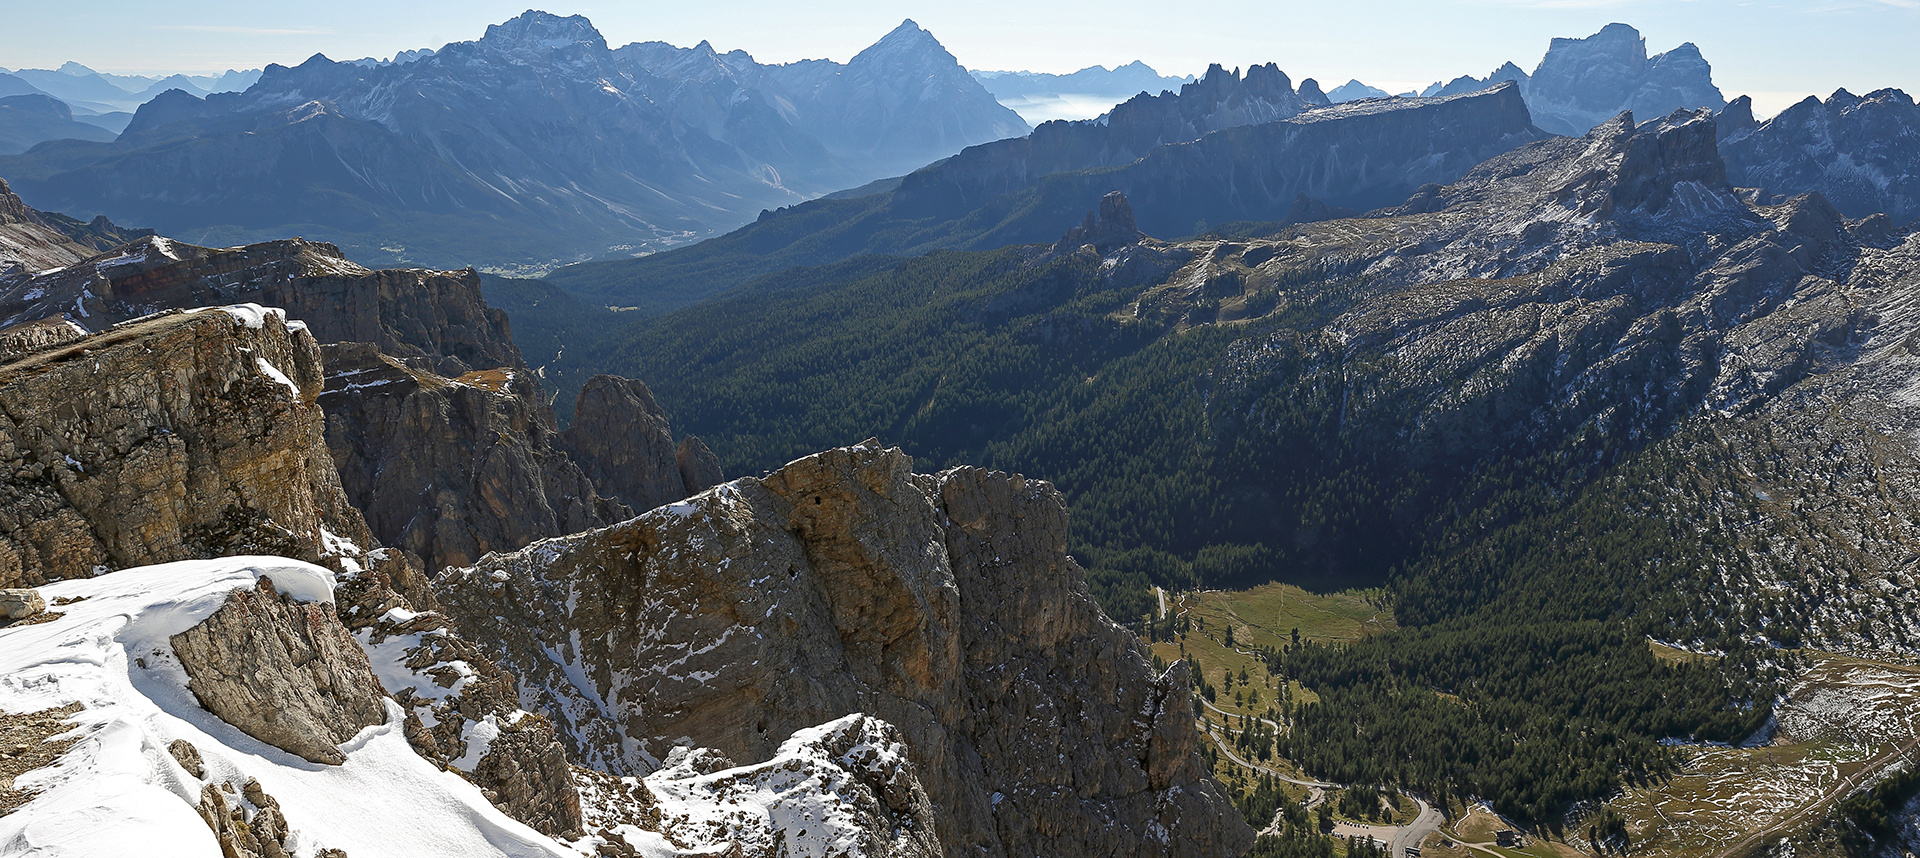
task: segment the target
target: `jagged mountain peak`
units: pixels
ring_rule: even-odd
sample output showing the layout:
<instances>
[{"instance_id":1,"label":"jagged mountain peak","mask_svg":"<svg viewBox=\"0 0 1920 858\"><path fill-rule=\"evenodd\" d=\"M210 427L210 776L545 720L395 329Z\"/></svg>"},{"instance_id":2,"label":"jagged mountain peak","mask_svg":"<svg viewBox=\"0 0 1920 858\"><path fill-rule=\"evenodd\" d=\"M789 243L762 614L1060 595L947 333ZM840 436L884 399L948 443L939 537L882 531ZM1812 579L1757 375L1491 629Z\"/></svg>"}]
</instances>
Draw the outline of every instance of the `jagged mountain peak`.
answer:
<instances>
[{"instance_id":1,"label":"jagged mountain peak","mask_svg":"<svg viewBox=\"0 0 1920 858\"><path fill-rule=\"evenodd\" d=\"M583 44L591 49L606 50L607 45L604 38L586 17L579 15L563 17L539 10L529 10L516 17L500 24L489 25L480 43L513 51L534 50L550 50Z\"/></svg>"},{"instance_id":2,"label":"jagged mountain peak","mask_svg":"<svg viewBox=\"0 0 1920 858\"><path fill-rule=\"evenodd\" d=\"M891 64L907 58L937 62L943 66L949 63L958 68L958 61L945 48L932 33L922 28L911 19L905 19L901 24L872 45L855 55L848 63L849 67L874 64Z\"/></svg>"}]
</instances>

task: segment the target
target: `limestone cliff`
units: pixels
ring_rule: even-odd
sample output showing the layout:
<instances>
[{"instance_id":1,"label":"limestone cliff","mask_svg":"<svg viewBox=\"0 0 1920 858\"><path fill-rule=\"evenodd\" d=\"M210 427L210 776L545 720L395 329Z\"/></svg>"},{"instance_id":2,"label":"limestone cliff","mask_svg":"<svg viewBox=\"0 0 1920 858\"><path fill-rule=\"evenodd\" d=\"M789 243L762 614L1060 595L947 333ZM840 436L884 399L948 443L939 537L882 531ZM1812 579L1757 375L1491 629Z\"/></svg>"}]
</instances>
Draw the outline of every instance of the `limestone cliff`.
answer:
<instances>
[{"instance_id":1,"label":"limestone cliff","mask_svg":"<svg viewBox=\"0 0 1920 858\"><path fill-rule=\"evenodd\" d=\"M349 500L364 513L373 533L383 542L420 555L430 570L471 563L488 552L515 550L535 540L579 531L627 518L626 507L599 498L592 483L559 447L550 412L542 407L531 375L522 370L498 369L471 372L451 378L433 372L424 360L402 361L359 342L326 346L328 377L320 403L327 413L327 438Z\"/></svg>"},{"instance_id":2,"label":"limestone cliff","mask_svg":"<svg viewBox=\"0 0 1920 858\"><path fill-rule=\"evenodd\" d=\"M1079 566L1065 553L1066 517L1060 495L1049 484L970 468L919 476L901 451L867 444L808 456L763 479L745 478L612 527L540 543L445 573L438 583L443 603L468 635L488 642L525 684L522 697L553 714L583 760L611 771L641 774L662 766L677 742L714 748L736 760L767 760L793 731L857 711L898 726L938 815L939 841L949 855L1227 855L1246 848L1251 833L1201 764L1183 668L1155 677L1133 637L1109 621L1092 601Z\"/></svg>"},{"instance_id":3,"label":"limestone cliff","mask_svg":"<svg viewBox=\"0 0 1920 858\"><path fill-rule=\"evenodd\" d=\"M316 561L335 553L335 537L370 545L361 517L348 505L322 441L323 419L315 400L322 385L318 346L308 332L276 312L243 307L162 316L31 353L0 368L0 585L35 584L152 563L233 554L275 554Z\"/></svg>"},{"instance_id":4,"label":"limestone cliff","mask_svg":"<svg viewBox=\"0 0 1920 858\"><path fill-rule=\"evenodd\" d=\"M413 269L369 270L346 259L333 245L294 239L222 249L200 247L150 235L58 270L13 283L0 280L0 326L66 313L92 328L167 309L234 303L254 303L281 308L308 325L318 342L366 342L398 357L429 357L441 373L456 375L475 369L525 366L513 344L505 314L485 306L476 272Z\"/></svg>"}]
</instances>

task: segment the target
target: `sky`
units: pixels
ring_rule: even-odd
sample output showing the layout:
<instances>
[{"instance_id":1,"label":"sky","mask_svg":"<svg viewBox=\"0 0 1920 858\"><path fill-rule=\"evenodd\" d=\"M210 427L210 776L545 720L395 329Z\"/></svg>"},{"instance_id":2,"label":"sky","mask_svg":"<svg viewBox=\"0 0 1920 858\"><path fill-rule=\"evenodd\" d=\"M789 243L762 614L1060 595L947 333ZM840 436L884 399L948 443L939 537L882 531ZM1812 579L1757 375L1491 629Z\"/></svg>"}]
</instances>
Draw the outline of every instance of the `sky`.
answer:
<instances>
[{"instance_id":1,"label":"sky","mask_svg":"<svg viewBox=\"0 0 1920 858\"><path fill-rule=\"evenodd\" d=\"M1725 95L1752 94L1758 114L1769 115L1810 94L1825 96L1841 86L1859 94L1890 86L1920 95L1920 0L1783 0L1339 0L1190 4L1135 0L990 0L686 3L540 0L546 12L589 16L613 46L656 39L687 47L705 38L720 50L744 49L764 63L821 57L844 61L909 17L928 29L968 68L1062 72L1141 59L1165 74L1198 74L1214 61L1230 67L1273 61L1297 81L1313 76L1328 89L1353 77L1396 93L1467 73L1482 77L1507 59L1531 72L1553 37L1583 37L1616 20L1638 27L1654 54L1690 40L1700 47ZM523 12L533 0L279 0L92 0L83 4L1 0L0 68L52 68L70 60L110 73L203 73L297 63L316 53L343 60L476 39L487 26Z\"/></svg>"}]
</instances>

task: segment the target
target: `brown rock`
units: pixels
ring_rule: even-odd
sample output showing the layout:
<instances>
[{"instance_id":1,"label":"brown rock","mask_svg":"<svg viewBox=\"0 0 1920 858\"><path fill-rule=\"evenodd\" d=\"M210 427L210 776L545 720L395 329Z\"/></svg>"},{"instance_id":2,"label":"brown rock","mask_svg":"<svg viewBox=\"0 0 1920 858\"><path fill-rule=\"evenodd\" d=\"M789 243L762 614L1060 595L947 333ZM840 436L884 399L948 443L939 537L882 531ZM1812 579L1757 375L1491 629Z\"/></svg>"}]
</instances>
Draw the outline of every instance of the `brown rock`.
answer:
<instances>
[{"instance_id":1,"label":"brown rock","mask_svg":"<svg viewBox=\"0 0 1920 858\"><path fill-rule=\"evenodd\" d=\"M596 487L637 510L647 510L689 496L666 417L643 382L612 375L600 375L590 378L579 392L572 424L560 434L573 457Z\"/></svg>"},{"instance_id":2,"label":"brown rock","mask_svg":"<svg viewBox=\"0 0 1920 858\"><path fill-rule=\"evenodd\" d=\"M1088 593L1082 570L1067 556L1065 503L1049 484L965 467L933 476L912 474L908 456L870 444L802 458L763 480L746 479L615 526L563 538L444 574L440 597L467 635L488 641L544 709L572 718L559 726L583 760L611 771L648 772L679 739L749 763L770 759L783 737L856 711L898 727L938 816L939 840L946 854L1229 855L1250 846L1251 832L1201 763L1186 685L1177 671L1154 677L1136 639L1104 617Z\"/></svg>"},{"instance_id":3,"label":"brown rock","mask_svg":"<svg viewBox=\"0 0 1920 858\"><path fill-rule=\"evenodd\" d=\"M256 589L234 591L220 609L199 624L171 638L171 646L189 677L189 687L203 707L252 737L313 762L339 765L346 757L336 746L353 738L364 727L385 723L384 694L364 654L328 605L299 602L278 594L264 577Z\"/></svg>"},{"instance_id":4,"label":"brown rock","mask_svg":"<svg viewBox=\"0 0 1920 858\"><path fill-rule=\"evenodd\" d=\"M686 435L676 451L676 462L688 495L696 494L721 483L724 479L718 458L698 436Z\"/></svg>"},{"instance_id":5,"label":"brown rock","mask_svg":"<svg viewBox=\"0 0 1920 858\"><path fill-rule=\"evenodd\" d=\"M86 337L88 331L63 316L26 323L0 330L0 362L11 362L34 352L70 344Z\"/></svg>"},{"instance_id":6,"label":"brown rock","mask_svg":"<svg viewBox=\"0 0 1920 858\"><path fill-rule=\"evenodd\" d=\"M0 585L33 585L127 567L233 554L271 554L318 562L327 556L323 529L362 545L372 543L359 514L349 506L323 442L321 413L315 402L322 382L318 347L307 333L267 313L257 329L228 312L210 310L139 321L0 366Z\"/></svg>"},{"instance_id":7,"label":"brown rock","mask_svg":"<svg viewBox=\"0 0 1920 858\"><path fill-rule=\"evenodd\" d=\"M593 485L558 446L559 435L530 375L518 370L494 370L447 378L413 362L393 358L364 343L340 343L324 347L329 376L320 404L327 410L327 438L347 498L362 512L378 541L419 555L430 573L448 565L469 564L488 552L515 550L536 540L587 529L629 517L624 506L598 498Z\"/></svg>"},{"instance_id":8,"label":"brown rock","mask_svg":"<svg viewBox=\"0 0 1920 858\"><path fill-rule=\"evenodd\" d=\"M196 747L186 740L178 739L169 744L168 749L169 754L191 775L196 778L204 777L204 765Z\"/></svg>"}]
</instances>

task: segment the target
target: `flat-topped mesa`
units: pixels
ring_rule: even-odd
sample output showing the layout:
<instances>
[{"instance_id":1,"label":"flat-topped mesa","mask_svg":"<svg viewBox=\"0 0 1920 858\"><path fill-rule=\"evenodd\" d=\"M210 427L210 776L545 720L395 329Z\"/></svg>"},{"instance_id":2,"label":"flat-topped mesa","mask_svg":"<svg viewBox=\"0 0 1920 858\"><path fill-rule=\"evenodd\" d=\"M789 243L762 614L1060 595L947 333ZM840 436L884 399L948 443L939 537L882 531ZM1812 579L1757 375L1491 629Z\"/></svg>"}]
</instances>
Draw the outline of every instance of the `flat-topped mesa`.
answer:
<instances>
[{"instance_id":1,"label":"flat-topped mesa","mask_svg":"<svg viewBox=\"0 0 1920 858\"><path fill-rule=\"evenodd\" d=\"M856 712L870 713L898 727L937 813L945 854L1229 855L1248 847L1252 834L1200 761L1184 665L1155 677L1135 638L1108 620L1090 597L1081 568L1067 555L1065 503L1049 484L972 468L915 475L908 455L870 442L799 459L763 479L744 478L610 527L539 543L441 576L441 598L466 634L496 647L503 664L523 679L523 698L557 715L581 759L610 771L644 773L661 765L680 737L746 763L771 758L789 733Z\"/></svg>"}]
</instances>

